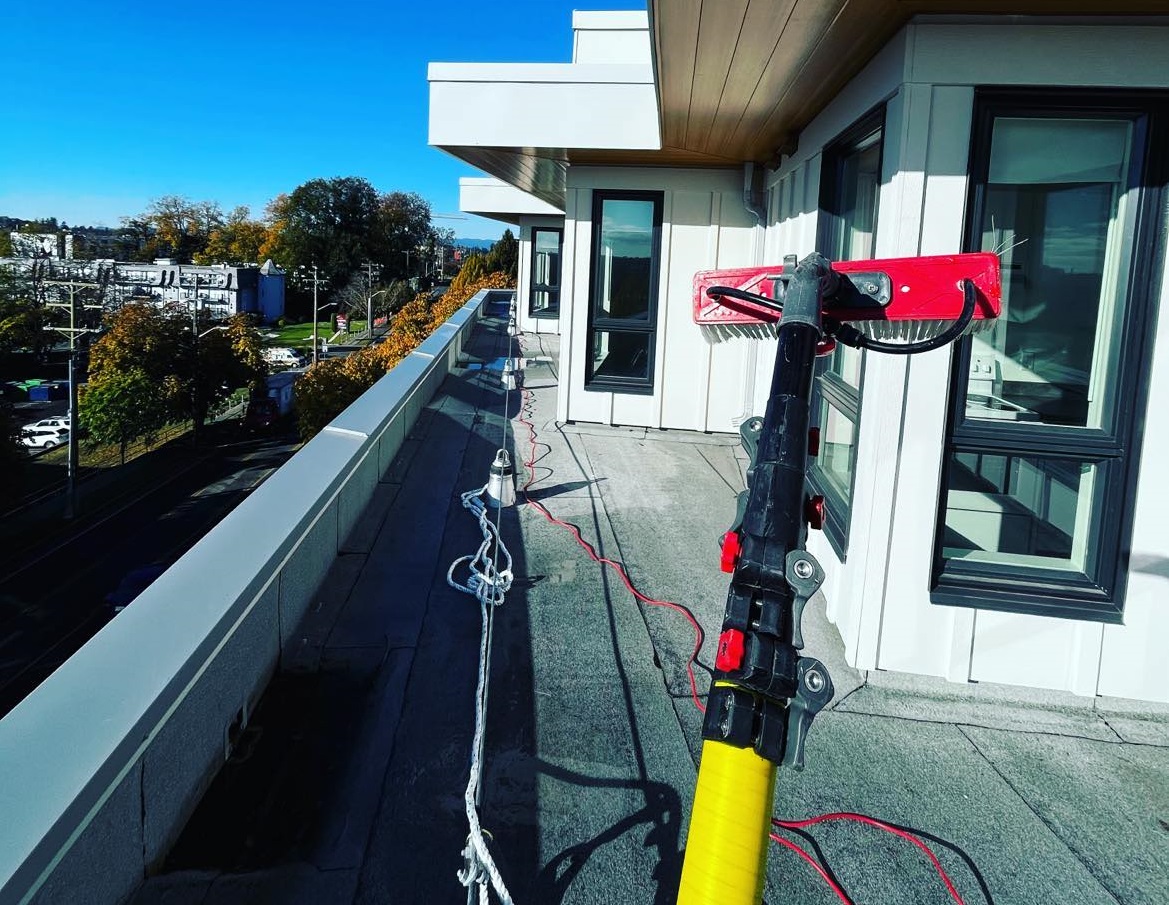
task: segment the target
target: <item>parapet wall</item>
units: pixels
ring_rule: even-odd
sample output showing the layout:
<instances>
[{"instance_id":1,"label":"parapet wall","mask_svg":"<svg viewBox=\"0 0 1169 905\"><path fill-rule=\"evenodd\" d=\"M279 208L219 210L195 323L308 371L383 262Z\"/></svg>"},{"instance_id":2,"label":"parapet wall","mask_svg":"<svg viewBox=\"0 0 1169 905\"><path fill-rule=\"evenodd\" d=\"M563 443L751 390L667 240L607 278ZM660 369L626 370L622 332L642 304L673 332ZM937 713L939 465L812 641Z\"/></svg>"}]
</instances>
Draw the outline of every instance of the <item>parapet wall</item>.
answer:
<instances>
[{"instance_id":1,"label":"parapet wall","mask_svg":"<svg viewBox=\"0 0 1169 905\"><path fill-rule=\"evenodd\" d=\"M389 468L415 420L450 371L486 302L512 298L511 291L483 290L324 429L0 722L0 903L116 903L126 901L163 858L242 731L323 578Z\"/></svg>"}]
</instances>

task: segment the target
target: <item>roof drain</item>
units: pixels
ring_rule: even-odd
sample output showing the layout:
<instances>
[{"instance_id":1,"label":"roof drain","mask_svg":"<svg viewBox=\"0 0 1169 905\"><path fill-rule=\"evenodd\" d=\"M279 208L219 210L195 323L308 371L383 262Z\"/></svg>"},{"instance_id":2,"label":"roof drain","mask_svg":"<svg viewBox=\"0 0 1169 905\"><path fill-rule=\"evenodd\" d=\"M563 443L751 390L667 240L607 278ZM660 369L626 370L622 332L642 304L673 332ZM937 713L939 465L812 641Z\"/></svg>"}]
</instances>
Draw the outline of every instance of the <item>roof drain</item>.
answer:
<instances>
[{"instance_id":1,"label":"roof drain","mask_svg":"<svg viewBox=\"0 0 1169 905\"><path fill-rule=\"evenodd\" d=\"M767 213L765 188L766 168L750 160L743 163L743 201L745 208L755 216L758 225L767 227Z\"/></svg>"}]
</instances>

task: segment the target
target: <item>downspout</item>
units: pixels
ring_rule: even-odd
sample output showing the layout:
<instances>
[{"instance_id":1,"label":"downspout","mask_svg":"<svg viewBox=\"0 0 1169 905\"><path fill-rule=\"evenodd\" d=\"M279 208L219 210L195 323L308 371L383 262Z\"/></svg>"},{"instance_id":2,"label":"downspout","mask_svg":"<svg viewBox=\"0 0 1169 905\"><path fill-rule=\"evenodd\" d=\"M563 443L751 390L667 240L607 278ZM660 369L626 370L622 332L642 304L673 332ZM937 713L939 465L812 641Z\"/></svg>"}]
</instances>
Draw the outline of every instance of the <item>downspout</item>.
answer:
<instances>
[{"instance_id":1,"label":"downspout","mask_svg":"<svg viewBox=\"0 0 1169 905\"><path fill-rule=\"evenodd\" d=\"M766 184L766 167L746 160L743 165L743 206L756 218L752 251L752 261L756 264L762 264L765 244L767 221ZM749 342L743 356L742 411L731 419L736 428L757 414L753 409L753 403L756 393L759 342Z\"/></svg>"},{"instance_id":2,"label":"downspout","mask_svg":"<svg viewBox=\"0 0 1169 905\"><path fill-rule=\"evenodd\" d=\"M752 161L745 161L743 167L743 202L746 209L755 216L758 225L767 227L767 210L765 190L766 167L758 166Z\"/></svg>"}]
</instances>

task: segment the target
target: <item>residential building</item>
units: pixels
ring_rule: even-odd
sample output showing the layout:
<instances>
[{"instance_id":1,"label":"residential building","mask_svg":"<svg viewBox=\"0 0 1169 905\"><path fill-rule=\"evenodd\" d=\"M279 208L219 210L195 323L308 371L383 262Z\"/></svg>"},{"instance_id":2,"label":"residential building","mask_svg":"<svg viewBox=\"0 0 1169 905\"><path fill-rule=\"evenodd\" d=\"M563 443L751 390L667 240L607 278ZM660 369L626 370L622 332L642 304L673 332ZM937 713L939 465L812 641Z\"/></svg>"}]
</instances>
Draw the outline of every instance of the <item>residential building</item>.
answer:
<instances>
[{"instance_id":1,"label":"residential building","mask_svg":"<svg viewBox=\"0 0 1169 905\"><path fill-rule=\"evenodd\" d=\"M1004 265L1004 312L992 331L943 350L905 358L841 349L821 363L813 399L823 441L810 481L828 502L828 524L808 544L826 568L829 611L854 667L1169 702L1162 650L1169 641L1169 532L1157 514L1169 501L1150 458L1169 440L1167 327L1157 314L1166 295L1164 198L1169 142L1169 22L1160 3L1072 3L1052 17L1046 4L1024 4L1005 16L994 3L966 4L964 15L947 15L949 4L919 3L891 12L879 3L659 3L639 12L575 12L573 62L562 64L431 64L430 142L530 197L498 216L521 226L520 326L561 333L558 421L723 432L762 412L773 366L773 343L751 339L710 346L691 320L691 282L696 271L780 262L818 250L837 261L995 250ZM490 214L495 183L463 184L465 209Z\"/></svg>"},{"instance_id":2,"label":"residential building","mask_svg":"<svg viewBox=\"0 0 1169 905\"><path fill-rule=\"evenodd\" d=\"M170 259L157 259L152 263L80 260L52 255L47 257L0 258L0 267L10 268L17 275L31 275L36 268L40 278L58 281L101 282L105 287L105 300L108 307L118 307L132 301L149 301L159 305L176 305L189 307L197 301L199 309L214 319L223 319L242 312L256 315L264 322L272 322L284 314L285 273L270 260L261 266L244 266L179 264Z\"/></svg>"}]
</instances>

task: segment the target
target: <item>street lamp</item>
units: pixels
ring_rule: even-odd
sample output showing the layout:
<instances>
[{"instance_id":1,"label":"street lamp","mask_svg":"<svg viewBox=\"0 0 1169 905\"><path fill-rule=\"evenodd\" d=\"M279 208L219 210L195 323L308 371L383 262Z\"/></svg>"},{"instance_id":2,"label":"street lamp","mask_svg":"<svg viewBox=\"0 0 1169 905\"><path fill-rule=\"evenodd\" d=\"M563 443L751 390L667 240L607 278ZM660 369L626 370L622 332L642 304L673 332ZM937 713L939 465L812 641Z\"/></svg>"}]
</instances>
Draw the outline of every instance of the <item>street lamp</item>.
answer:
<instances>
[{"instance_id":1,"label":"street lamp","mask_svg":"<svg viewBox=\"0 0 1169 905\"><path fill-rule=\"evenodd\" d=\"M308 267L302 266L297 269L304 275L311 271L311 279L313 287L313 305L312 318L313 332L312 362L315 366L318 361L318 318L319 312L336 304L331 302L322 306L318 306L318 292L322 283L327 282L319 276L319 268L315 263Z\"/></svg>"}]
</instances>

